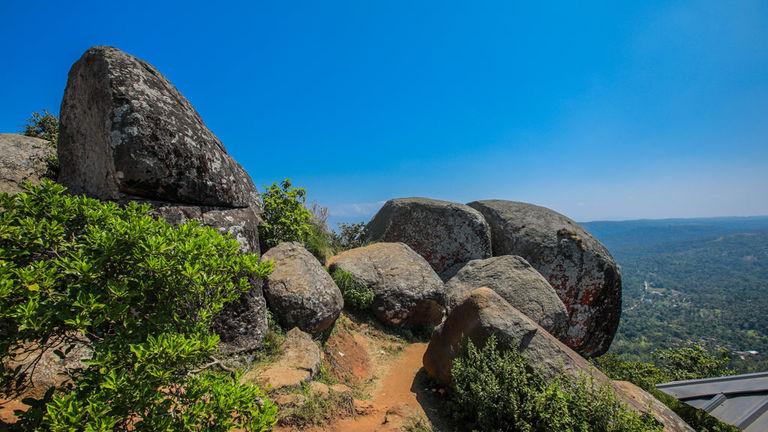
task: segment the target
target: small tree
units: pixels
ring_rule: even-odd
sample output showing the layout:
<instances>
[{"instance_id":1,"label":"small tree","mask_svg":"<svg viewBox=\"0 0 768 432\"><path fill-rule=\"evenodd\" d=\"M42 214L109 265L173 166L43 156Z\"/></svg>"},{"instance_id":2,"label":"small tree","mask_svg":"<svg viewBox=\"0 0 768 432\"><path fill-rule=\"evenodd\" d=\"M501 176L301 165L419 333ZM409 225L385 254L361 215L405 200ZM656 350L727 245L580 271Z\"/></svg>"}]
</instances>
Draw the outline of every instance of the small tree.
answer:
<instances>
[{"instance_id":1,"label":"small tree","mask_svg":"<svg viewBox=\"0 0 768 432\"><path fill-rule=\"evenodd\" d=\"M59 121L57 117L46 110L39 112L33 112L23 129L22 133L27 136L39 138L49 141L53 146L57 146L59 131Z\"/></svg>"},{"instance_id":2,"label":"small tree","mask_svg":"<svg viewBox=\"0 0 768 432\"><path fill-rule=\"evenodd\" d=\"M290 180L285 178L280 184L274 183L266 189L262 195L263 205L263 216L264 220L259 227L260 240L266 248L271 248L282 242L295 241L303 243L312 231L312 213L305 207L306 193L304 188L292 187Z\"/></svg>"}]
</instances>

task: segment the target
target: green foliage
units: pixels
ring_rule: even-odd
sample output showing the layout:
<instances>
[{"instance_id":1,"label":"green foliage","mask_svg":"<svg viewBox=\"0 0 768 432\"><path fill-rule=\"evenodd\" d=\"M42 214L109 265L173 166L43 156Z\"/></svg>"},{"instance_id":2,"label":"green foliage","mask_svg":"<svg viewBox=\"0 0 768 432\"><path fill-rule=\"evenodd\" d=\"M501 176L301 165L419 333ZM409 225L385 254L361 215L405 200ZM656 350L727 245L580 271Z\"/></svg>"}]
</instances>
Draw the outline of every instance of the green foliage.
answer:
<instances>
[{"instance_id":1,"label":"green foliage","mask_svg":"<svg viewBox=\"0 0 768 432\"><path fill-rule=\"evenodd\" d=\"M350 273L339 268L332 272L332 277L342 293L345 305L359 311L363 311L369 308L374 299L374 293L372 289L357 281Z\"/></svg>"},{"instance_id":2,"label":"green foliage","mask_svg":"<svg viewBox=\"0 0 768 432\"><path fill-rule=\"evenodd\" d=\"M728 368L730 357L727 350L721 348L711 352L702 345L695 343L689 343L679 347L656 350L655 355L657 366L669 375L669 381L678 381L714 377L733 374L732 370Z\"/></svg>"},{"instance_id":3,"label":"green foliage","mask_svg":"<svg viewBox=\"0 0 768 432\"><path fill-rule=\"evenodd\" d=\"M31 116L23 128L22 133L27 136L39 138L49 141L55 147L58 141L59 127L59 121L57 117L46 110L40 112L33 112Z\"/></svg>"},{"instance_id":4,"label":"green foliage","mask_svg":"<svg viewBox=\"0 0 768 432\"><path fill-rule=\"evenodd\" d=\"M718 351L713 353L708 351L700 344L687 344L679 347L657 350L654 354L657 363L622 360L620 356L613 354L607 354L594 360L595 364L612 379L631 382L647 391L670 408L697 431L726 432L737 431L738 429L723 423L703 411L682 402L656 389L654 385L666 382L681 380L696 379L727 375L733 372L726 367L730 359L724 351Z\"/></svg>"},{"instance_id":5,"label":"green foliage","mask_svg":"<svg viewBox=\"0 0 768 432\"><path fill-rule=\"evenodd\" d=\"M294 241L304 243L312 231L312 213L305 207L306 195L306 189L292 186L290 180L286 179L279 185L274 183L266 189L262 195L263 205L263 222L259 227L260 238L266 248L271 248L282 242Z\"/></svg>"},{"instance_id":6,"label":"green foliage","mask_svg":"<svg viewBox=\"0 0 768 432\"><path fill-rule=\"evenodd\" d=\"M310 386L303 382L301 389L301 393L297 395L298 402L280 412L280 425L300 427L315 426L323 424L335 417L341 415L348 415L354 413L354 408L352 398L349 393L338 393L331 390L326 394L319 393L311 391Z\"/></svg>"},{"instance_id":7,"label":"green foliage","mask_svg":"<svg viewBox=\"0 0 768 432\"><path fill-rule=\"evenodd\" d=\"M628 360L653 361L653 352L658 349L675 346L690 340L705 342L709 348L724 347L732 352L731 367L742 373L768 370L768 313L768 297L764 294L768 282L768 218L764 217L695 219L645 221L593 222L584 225L607 246L622 268L623 302L622 320L610 351ZM758 351L756 356L745 351ZM644 282L650 283L647 290Z\"/></svg>"},{"instance_id":8,"label":"green foliage","mask_svg":"<svg viewBox=\"0 0 768 432\"><path fill-rule=\"evenodd\" d=\"M94 348L84 370L72 372L73 385L49 396L49 401L24 415L18 426L24 431L39 428L50 430L224 431L236 426L254 431L268 430L275 422L276 408L257 387L239 384L237 377L212 373L201 368L217 351L218 338L210 329L213 316L251 287L251 278L264 278L272 271L272 263L260 263L257 255L240 253L238 242L194 221L176 227L148 215L149 207L132 203L125 206L67 194L62 186L46 181L16 196L0 195L0 358L31 341L46 349L76 340ZM16 370L6 374L6 378L19 379L24 371ZM67 356L66 350L56 355Z\"/></svg>"},{"instance_id":9,"label":"green foliage","mask_svg":"<svg viewBox=\"0 0 768 432\"><path fill-rule=\"evenodd\" d=\"M595 383L585 378L577 379L563 375L553 380L545 380L540 373L528 365L520 353L513 350L503 351L497 348L495 338L491 337L482 349L476 348L470 341L460 356L454 360L452 371L453 377L453 405L457 415L478 430L493 431L661 431L662 427L653 419L630 410L619 401L609 387Z\"/></svg>"},{"instance_id":10,"label":"green foliage","mask_svg":"<svg viewBox=\"0 0 768 432\"><path fill-rule=\"evenodd\" d=\"M313 220L310 226L309 232L304 241L304 244L307 250L315 256L323 265L328 259L334 255L336 250L333 243L332 235L321 221Z\"/></svg>"},{"instance_id":11,"label":"green foliage","mask_svg":"<svg viewBox=\"0 0 768 432\"><path fill-rule=\"evenodd\" d=\"M34 112L29 119L21 131L23 135L47 140L54 148L58 145L59 125L59 121L57 117L46 110L39 112ZM48 171L44 176L50 179L56 179L59 171L59 165L58 158L54 155L47 161Z\"/></svg>"},{"instance_id":12,"label":"green foliage","mask_svg":"<svg viewBox=\"0 0 768 432\"><path fill-rule=\"evenodd\" d=\"M347 250L364 246L366 245L365 237L366 223L338 223L338 232L334 234L334 240L337 246L341 250Z\"/></svg>"}]
</instances>

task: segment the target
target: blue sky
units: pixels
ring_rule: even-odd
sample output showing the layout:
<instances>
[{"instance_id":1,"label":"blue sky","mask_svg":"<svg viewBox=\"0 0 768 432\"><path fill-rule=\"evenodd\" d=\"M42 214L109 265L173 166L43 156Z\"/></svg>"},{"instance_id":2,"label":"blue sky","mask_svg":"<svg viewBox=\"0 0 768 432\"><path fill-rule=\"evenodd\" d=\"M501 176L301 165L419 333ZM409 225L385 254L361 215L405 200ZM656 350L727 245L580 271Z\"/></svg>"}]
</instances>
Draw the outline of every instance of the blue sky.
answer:
<instances>
[{"instance_id":1,"label":"blue sky","mask_svg":"<svg viewBox=\"0 0 768 432\"><path fill-rule=\"evenodd\" d=\"M365 220L389 197L426 196L463 202L487 198L515 199L549 206L579 220L768 214L768 1L511 2L507 1L355 1L199 2L37 2L0 1L0 132L16 132L32 111L47 108L57 112L69 67L90 45L111 44L152 63L190 99L206 122L260 186L287 177L307 188L311 199L329 207L334 220Z\"/></svg>"}]
</instances>

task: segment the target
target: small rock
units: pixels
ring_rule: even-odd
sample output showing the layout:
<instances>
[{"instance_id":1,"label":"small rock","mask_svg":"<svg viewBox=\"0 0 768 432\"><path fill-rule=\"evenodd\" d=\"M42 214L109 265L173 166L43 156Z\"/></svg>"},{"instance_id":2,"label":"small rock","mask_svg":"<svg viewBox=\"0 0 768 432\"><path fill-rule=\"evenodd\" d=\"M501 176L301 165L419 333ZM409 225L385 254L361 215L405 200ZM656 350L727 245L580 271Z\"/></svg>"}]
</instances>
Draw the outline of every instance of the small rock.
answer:
<instances>
[{"instance_id":1,"label":"small rock","mask_svg":"<svg viewBox=\"0 0 768 432\"><path fill-rule=\"evenodd\" d=\"M263 384L274 389L297 386L302 383L310 380L319 373L321 361L321 350L309 334L303 332L297 328L294 328L286 334L286 340L281 347L282 352L278 360L271 364L265 369L260 371L256 370L246 373L243 377L243 382Z\"/></svg>"},{"instance_id":2,"label":"small rock","mask_svg":"<svg viewBox=\"0 0 768 432\"><path fill-rule=\"evenodd\" d=\"M338 317L343 307L342 294L331 277L317 259L300 244L296 242L282 243L268 251L262 256L262 260L273 260L275 264L274 270L268 278L264 291L268 305L284 328L298 327L302 330L314 334L324 331L332 325Z\"/></svg>"},{"instance_id":3,"label":"small rock","mask_svg":"<svg viewBox=\"0 0 768 432\"><path fill-rule=\"evenodd\" d=\"M309 389L311 393L324 397L328 396L330 392L329 387L325 384L318 381L311 381L309 384Z\"/></svg>"}]
</instances>

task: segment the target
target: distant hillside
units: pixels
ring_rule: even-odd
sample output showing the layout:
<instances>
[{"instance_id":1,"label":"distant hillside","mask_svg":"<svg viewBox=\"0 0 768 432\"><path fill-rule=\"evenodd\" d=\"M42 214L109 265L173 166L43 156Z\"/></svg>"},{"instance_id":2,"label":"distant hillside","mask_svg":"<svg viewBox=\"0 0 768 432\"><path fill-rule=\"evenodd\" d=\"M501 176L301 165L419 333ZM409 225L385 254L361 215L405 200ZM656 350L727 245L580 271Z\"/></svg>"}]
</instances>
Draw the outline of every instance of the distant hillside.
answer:
<instances>
[{"instance_id":1,"label":"distant hillside","mask_svg":"<svg viewBox=\"0 0 768 432\"><path fill-rule=\"evenodd\" d=\"M723 346L735 352L758 351L758 355L742 354L743 360L737 357L733 365L742 370L768 370L768 284L768 217L749 217L743 218L671 219L610 222L590 222L582 224L606 245L622 267L624 285L622 321L611 351L635 358L646 358L653 349L688 340L700 340L714 346Z\"/></svg>"}]
</instances>

